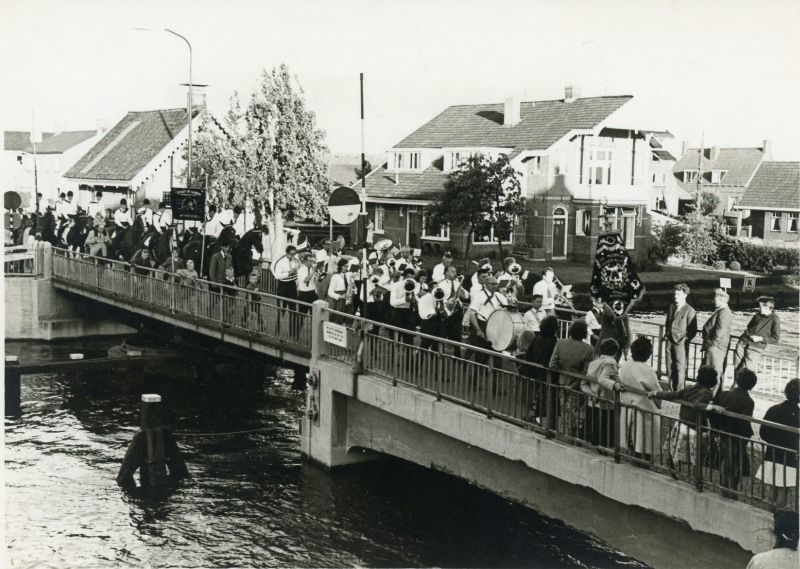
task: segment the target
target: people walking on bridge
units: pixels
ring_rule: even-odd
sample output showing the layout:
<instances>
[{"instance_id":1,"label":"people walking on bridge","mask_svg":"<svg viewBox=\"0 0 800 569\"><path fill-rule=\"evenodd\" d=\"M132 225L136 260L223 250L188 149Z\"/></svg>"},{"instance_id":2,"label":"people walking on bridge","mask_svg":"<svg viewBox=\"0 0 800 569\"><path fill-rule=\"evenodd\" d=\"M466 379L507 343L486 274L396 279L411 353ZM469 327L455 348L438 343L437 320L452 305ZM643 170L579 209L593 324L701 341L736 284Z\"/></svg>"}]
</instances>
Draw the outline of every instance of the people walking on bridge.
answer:
<instances>
[{"instance_id":1,"label":"people walking on bridge","mask_svg":"<svg viewBox=\"0 0 800 569\"><path fill-rule=\"evenodd\" d=\"M760 296L757 300L759 304L759 310L750 320L745 331L737 343L734 353L734 370L745 368L758 371L758 366L768 345L778 343L781 335L781 323L778 315L774 313L774 298L770 296Z\"/></svg>"},{"instance_id":2,"label":"people walking on bridge","mask_svg":"<svg viewBox=\"0 0 800 569\"><path fill-rule=\"evenodd\" d=\"M555 425L553 414L555 407L554 403L548 410L547 402L556 396L555 390L548 396L548 367L552 359L558 341L558 319L553 316L546 316L540 324L540 331L530 343L524 357L526 361L537 365L525 366L524 375L531 380L523 384L523 400L532 420L543 424L546 419L550 425Z\"/></svg>"},{"instance_id":3,"label":"people walking on bridge","mask_svg":"<svg viewBox=\"0 0 800 569\"><path fill-rule=\"evenodd\" d=\"M729 294L723 289L716 289L714 298L715 310L703 326L703 364L711 366L717 371L719 380L717 390L721 391L724 387L724 375L733 319L733 314L728 306Z\"/></svg>"},{"instance_id":4,"label":"people walking on bridge","mask_svg":"<svg viewBox=\"0 0 800 569\"><path fill-rule=\"evenodd\" d=\"M348 260L343 258L338 261L335 273L331 275L327 291L326 298L332 311L345 312L346 308L347 279L345 274L348 264ZM332 315L332 320L337 321L342 318L337 315Z\"/></svg>"},{"instance_id":5,"label":"people walking on bridge","mask_svg":"<svg viewBox=\"0 0 800 569\"><path fill-rule=\"evenodd\" d=\"M636 457L649 463L660 448L661 423L660 418L660 401L650 399L646 394L636 393L627 388L620 396L621 416L619 421L621 446L628 449ZM631 360L621 365L619 370L621 383L626 387L649 393L662 391L657 375L649 363L653 350L652 342L645 337L639 337L630 345Z\"/></svg>"},{"instance_id":6,"label":"people walking on bridge","mask_svg":"<svg viewBox=\"0 0 800 569\"><path fill-rule=\"evenodd\" d=\"M670 307L667 314L664 330L666 365L671 388L676 391L683 389L687 377L688 369L687 365L690 345L697 332L697 324L696 313L693 307L686 302L690 289L684 282L674 286L674 302Z\"/></svg>"},{"instance_id":7,"label":"people walking on bridge","mask_svg":"<svg viewBox=\"0 0 800 569\"><path fill-rule=\"evenodd\" d=\"M703 413L712 400L714 389L717 384L717 372L712 366L700 366L696 373L695 384L676 391L662 392L653 391L648 394L650 398L666 400L678 400L682 402L679 413L679 421L674 424L667 439L665 440L663 450L670 458L670 465L673 477L677 478L675 471L679 472L685 467L688 472L695 460L697 440L698 434L696 428L698 420L697 413ZM703 426L708 426L708 420L705 416L701 418Z\"/></svg>"},{"instance_id":8,"label":"people walking on bridge","mask_svg":"<svg viewBox=\"0 0 800 569\"><path fill-rule=\"evenodd\" d=\"M619 362L622 356L626 354L630 345L631 337L631 330L629 318L629 313L643 297L645 291L643 286L638 296L633 298L629 303L620 310L619 307L614 308L600 297L598 300L601 305L600 320L600 329L597 340L595 344L595 353L596 357L600 355L599 347L605 339L614 339L619 347L618 351L615 355L615 359Z\"/></svg>"},{"instance_id":9,"label":"people walking on bridge","mask_svg":"<svg viewBox=\"0 0 800 569\"><path fill-rule=\"evenodd\" d=\"M278 281L277 286L277 295L286 300L280 302L279 321L281 315L286 315L289 322L289 334L293 339L296 335L299 321L294 312L297 308L296 302L297 298L297 281L298 271L301 264L296 258L297 252L297 248L293 245L288 245L285 250L285 255L277 259L273 268L273 272Z\"/></svg>"},{"instance_id":10,"label":"people walking on bridge","mask_svg":"<svg viewBox=\"0 0 800 569\"><path fill-rule=\"evenodd\" d=\"M226 276L226 270L233 267L232 261L232 257L230 253L231 244L227 241L220 243L220 249L212 255L209 262L208 280L213 283L224 284ZM220 288L212 285L208 288L213 292L219 292Z\"/></svg>"},{"instance_id":11,"label":"people walking on bridge","mask_svg":"<svg viewBox=\"0 0 800 569\"><path fill-rule=\"evenodd\" d=\"M798 453L800 448L800 437L798 433L780 429L767 425L762 425L759 432L760 438L769 445L764 455L764 460L756 474L755 478L772 487L772 499L775 504L788 505L797 502L797 496L792 500L790 495L797 484ZM800 412L797 407L800 402L800 380L794 379L786 383L784 391L786 400L769 408L764 416L764 420L796 429L800 428Z\"/></svg>"},{"instance_id":12,"label":"people walking on bridge","mask_svg":"<svg viewBox=\"0 0 800 569\"><path fill-rule=\"evenodd\" d=\"M185 264L184 260L180 256L180 252L175 246L171 251L170 257L164 260L159 267L160 269L169 273L176 273L181 269L185 268Z\"/></svg>"},{"instance_id":13,"label":"people walking on bridge","mask_svg":"<svg viewBox=\"0 0 800 569\"><path fill-rule=\"evenodd\" d=\"M146 247L139 250L131 259L130 263L134 273L144 276L151 276L153 271L156 267L155 261L152 257L149 250Z\"/></svg>"},{"instance_id":14,"label":"people walking on bridge","mask_svg":"<svg viewBox=\"0 0 800 569\"><path fill-rule=\"evenodd\" d=\"M471 301L467 313L469 328L468 344L485 349L491 349L492 345L486 334L488 319L493 311L503 309L507 303L505 296L497 292L498 282L494 275L489 274L481 278L483 285L470 292ZM483 353L475 353L474 358L477 363L485 364L488 360L488 356Z\"/></svg>"},{"instance_id":15,"label":"people walking on bridge","mask_svg":"<svg viewBox=\"0 0 800 569\"><path fill-rule=\"evenodd\" d=\"M524 326L524 330L532 332L535 335L539 333L542 320L548 316L547 311L542 307L543 299L541 294L534 294L531 298L531 308L525 312L523 318Z\"/></svg>"}]
</instances>

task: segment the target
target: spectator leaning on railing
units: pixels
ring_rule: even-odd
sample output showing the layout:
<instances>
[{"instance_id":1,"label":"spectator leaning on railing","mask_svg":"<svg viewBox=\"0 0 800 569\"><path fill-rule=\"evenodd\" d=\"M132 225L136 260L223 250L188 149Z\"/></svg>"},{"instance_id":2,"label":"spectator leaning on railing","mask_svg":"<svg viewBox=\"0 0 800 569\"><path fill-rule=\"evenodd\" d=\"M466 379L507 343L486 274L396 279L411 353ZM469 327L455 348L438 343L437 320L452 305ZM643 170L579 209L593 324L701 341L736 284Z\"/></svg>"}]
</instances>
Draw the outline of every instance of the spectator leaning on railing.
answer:
<instances>
[{"instance_id":1,"label":"spectator leaning on railing","mask_svg":"<svg viewBox=\"0 0 800 569\"><path fill-rule=\"evenodd\" d=\"M784 496L790 488L795 488L797 479L798 455L800 443L800 437L798 433L763 425L759 433L762 440L769 445L764 455L764 461L756 474L756 478L764 483L773 486L773 499L782 503L787 503L788 496ZM794 428L800 428L800 414L797 407L800 402L800 380L794 379L786 384L784 391L786 400L769 408L764 416L764 420Z\"/></svg>"},{"instance_id":2,"label":"spectator leaning on railing","mask_svg":"<svg viewBox=\"0 0 800 569\"><path fill-rule=\"evenodd\" d=\"M594 355L594 350L585 340L589 332L586 322L582 320L577 320L571 324L567 338L558 340L548 366L554 371L560 370L584 376ZM564 388L558 390L557 405L556 411L559 430L573 436L577 433L580 414L579 403L577 394L569 392L566 387L579 391L581 380L577 377L565 374L559 374L558 384Z\"/></svg>"},{"instance_id":3,"label":"spectator leaning on railing","mask_svg":"<svg viewBox=\"0 0 800 569\"><path fill-rule=\"evenodd\" d=\"M636 457L649 461L654 453L659 450L657 441L660 440L660 403L649 398L645 395L635 393L628 389L619 397L621 404L637 408L642 411L635 411L629 407L622 407L620 421L620 439L622 448L626 447L633 451ZM648 363L653 351L652 342L645 337L639 337L630 346L632 360L623 364L619 369L620 380L626 388L632 388L649 393L662 391L656 373Z\"/></svg>"},{"instance_id":4,"label":"spectator leaning on railing","mask_svg":"<svg viewBox=\"0 0 800 569\"><path fill-rule=\"evenodd\" d=\"M601 342L599 346L599 356L589 364L586 377L581 383L581 390L590 396L587 402L587 439L591 444L609 447L613 446L615 433L614 400L614 391L623 391L624 387L619 381L619 371L616 356L620 348L616 340L609 338Z\"/></svg>"},{"instance_id":5,"label":"spectator leaning on railing","mask_svg":"<svg viewBox=\"0 0 800 569\"><path fill-rule=\"evenodd\" d=\"M759 312L754 315L748 324L746 330L737 343L734 354L734 360L735 369L746 368L756 371L767 345L780 342L781 323L778 315L774 313L774 298L770 296L760 296L757 300L759 304Z\"/></svg>"}]
</instances>

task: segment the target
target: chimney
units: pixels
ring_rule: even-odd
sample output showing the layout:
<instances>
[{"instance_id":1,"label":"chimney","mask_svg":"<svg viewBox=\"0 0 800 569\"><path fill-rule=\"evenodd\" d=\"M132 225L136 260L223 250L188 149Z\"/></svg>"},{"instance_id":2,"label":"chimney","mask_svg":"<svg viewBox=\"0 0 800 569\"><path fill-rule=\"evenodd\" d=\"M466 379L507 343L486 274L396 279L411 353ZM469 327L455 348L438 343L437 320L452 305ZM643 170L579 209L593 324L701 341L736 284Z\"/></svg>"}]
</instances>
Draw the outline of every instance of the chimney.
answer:
<instances>
[{"instance_id":1,"label":"chimney","mask_svg":"<svg viewBox=\"0 0 800 569\"><path fill-rule=\"evenodd\" d=\"M504 126L510 127L514 126L520 122L520 103L517 97L512 95L505 98L504 113Z\"/></svg>"},{"instance_id":2,"label":"chimney","mask_svg":"<svg viewBox=\"0 0 800 569\"><path fill-rule=\"evenodd\" d=\"M717 160L719 156L719 147L717 146L712 146L710 150L710 154L709 158L712 162L713 161Z\"/></svg>"},{"instance_id":3,"label":"chimney","mask_svg":"<svg viewBox=\"0 0 800 569\"><path fill-rule=\"evenodd\" d=\"M762 149L764 156L764 161L772 161L772 153L771 140L768 139L764 139Z\"/></svg>"},{"instance_id":4,"label":"chimney","mask_svg":"<svg viewBox=\"0 0 800 569\"><path fill-rule=\"evenodd\" d=\"M688 142L687 140L683 140L681 144L681 157L685 155L687 153L688 147Z\"/></svg>"},{"instance_id":5,"label":"chimney","mask_svg":"<svg viewBox=\"0 0 800 569\"><path fill-rule=\"evenodd\" d=\"M573 102L579 98L580 98L580 89L571 85L566 85L565 90L564 102L569 103Z\"/></svg>"},{"instance_id":6,"label":"chimney","mask_svg":"<svg viewBox=\"0 0 800 569\"><path fill-rule=\"evenodd\" d=\"M106 118L100 118L96 119L96 129L100 134L105 133L108 129L108 122Z\"/></svg>"}]
</instances>

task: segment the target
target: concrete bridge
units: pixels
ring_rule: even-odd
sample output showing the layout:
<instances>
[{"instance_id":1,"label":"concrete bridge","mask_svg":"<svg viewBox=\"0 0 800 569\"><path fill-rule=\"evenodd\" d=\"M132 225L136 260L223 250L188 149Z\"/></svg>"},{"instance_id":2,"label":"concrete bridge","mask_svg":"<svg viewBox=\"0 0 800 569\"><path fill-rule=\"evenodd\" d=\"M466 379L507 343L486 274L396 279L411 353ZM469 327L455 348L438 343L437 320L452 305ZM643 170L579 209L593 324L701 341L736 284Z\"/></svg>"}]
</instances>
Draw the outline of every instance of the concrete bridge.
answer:
<instances>
[{"instance_id":1,"label":"concrete bridge","mask_svg":"<svg viewBox=\"0 0 800 569\"><path fill-rule=\"evenodd\" d=\"M35 253L28 279L58 295L87 299L165 322L310 368L307 411L301 426L302 453L310 459L331 468L365 461L387 454L456 475L591 533L645 562L668 567L745 565L748 554L771 548L771 511L777 508L797 510L796 495L775 494L774 487L752 479L770 445L756 438L742 442L751 473L739 487L731 488L709 450L727 435L703 425L702 416L690 424L681 424L674 404L650 415L617 399L601 402L558 385L549 369L538 375L529 372L531 365L509 356L435 338L434 350L401 340L405 331L330 310L324 301L288 306L271 294L174 282L174 276L154 271L139 275L125 266L47 248ZM691 461L681 467L670 464L669 453L660 450L674 428L696 428L701 434ZM638 421L649 426L646 454L639 453L622 431L636 427ZM589 408L607 409L608 427L599 439L589 432ZM532 417L531 401L540 400L545 410ZM756 433L765 421L735 416L753 423ZM16 317L6 295L7 320Z\"/></svg>"}]
</instances>

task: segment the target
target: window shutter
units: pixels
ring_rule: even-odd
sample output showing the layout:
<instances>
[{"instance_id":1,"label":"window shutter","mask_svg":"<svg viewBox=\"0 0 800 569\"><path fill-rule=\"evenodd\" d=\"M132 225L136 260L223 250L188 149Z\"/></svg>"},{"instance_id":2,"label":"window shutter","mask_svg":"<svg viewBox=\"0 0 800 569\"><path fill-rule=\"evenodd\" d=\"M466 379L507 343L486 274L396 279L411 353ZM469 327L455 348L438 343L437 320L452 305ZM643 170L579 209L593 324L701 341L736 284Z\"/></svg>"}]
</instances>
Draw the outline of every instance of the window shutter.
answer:
<instances>
[{"instance_id":1,"label":"window shutter","mask_svg":"<svg viewBox=\"0 0 800 569\"><path fill-rule=\"evenodd\" d=\"M585 209L578 209L576 212L575 235L584 236L584 223Z\"/></svg>"}]
</instances>

